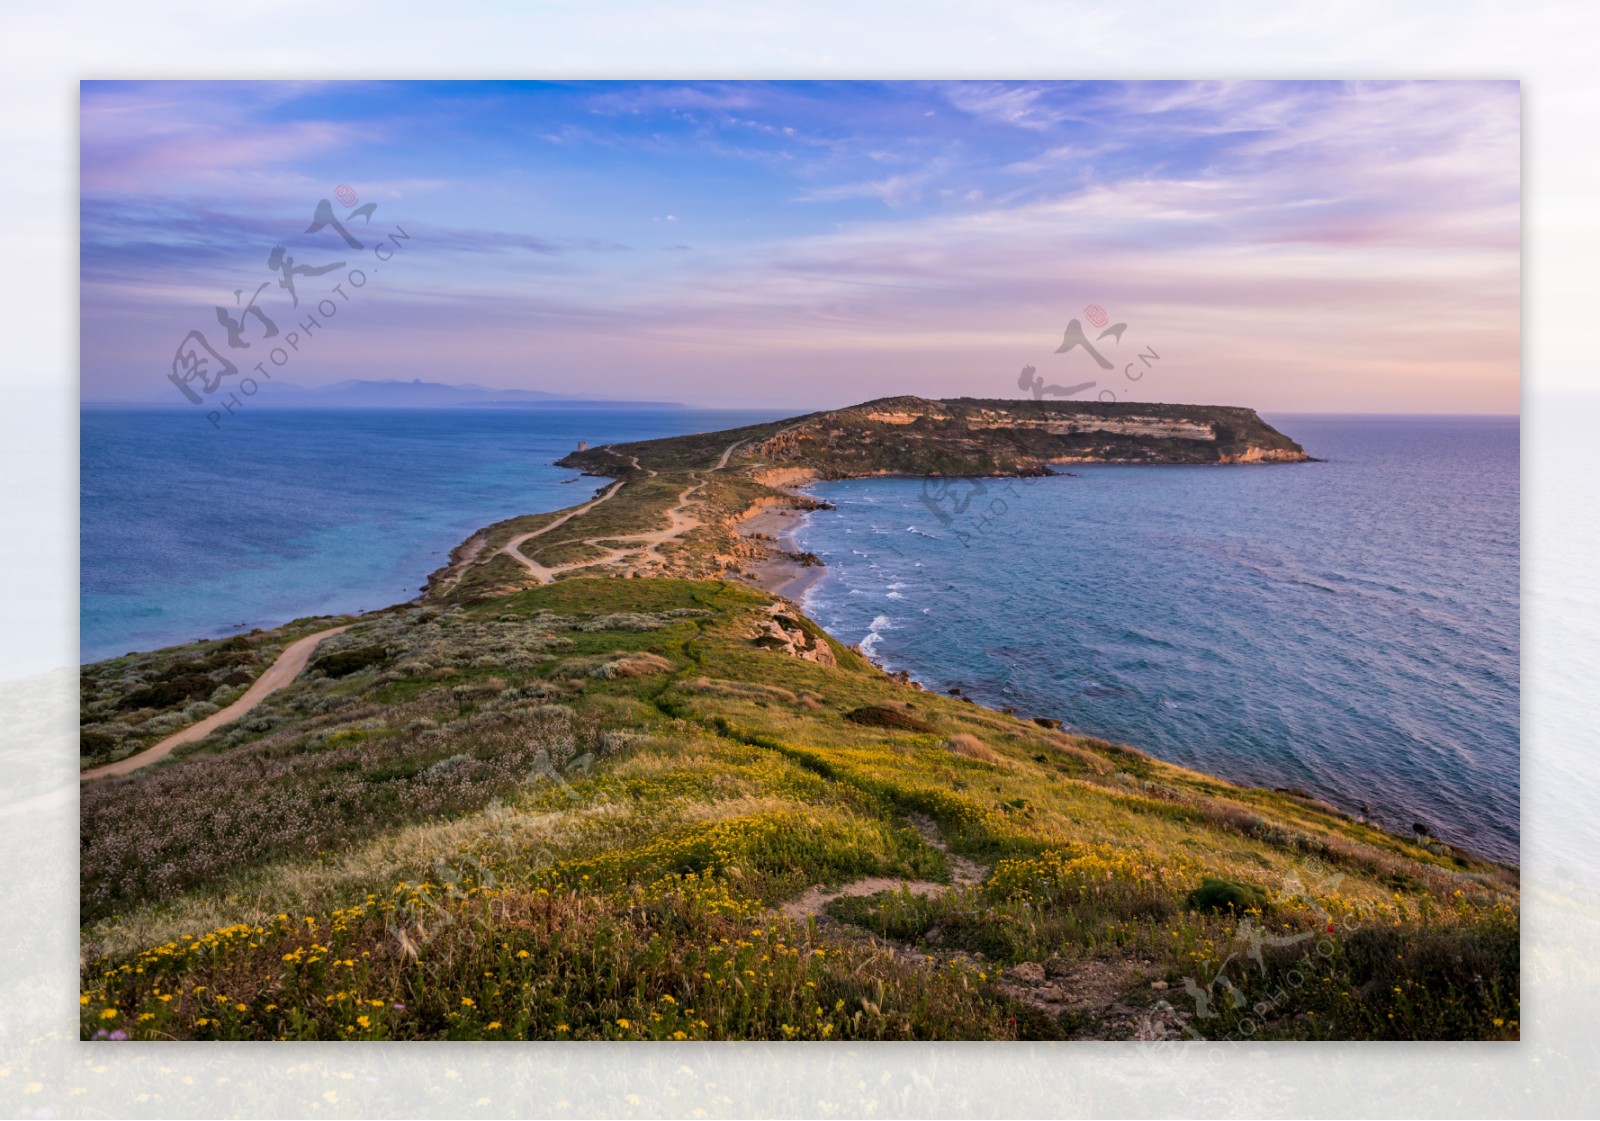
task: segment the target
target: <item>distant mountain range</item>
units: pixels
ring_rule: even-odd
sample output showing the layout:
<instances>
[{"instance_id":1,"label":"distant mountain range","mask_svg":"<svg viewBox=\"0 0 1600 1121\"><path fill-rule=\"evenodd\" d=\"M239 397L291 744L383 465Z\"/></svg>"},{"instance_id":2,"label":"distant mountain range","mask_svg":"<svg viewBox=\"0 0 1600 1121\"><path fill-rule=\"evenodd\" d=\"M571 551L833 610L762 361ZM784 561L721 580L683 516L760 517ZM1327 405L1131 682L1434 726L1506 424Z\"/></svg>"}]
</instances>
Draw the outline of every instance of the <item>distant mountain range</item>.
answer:
<instances>
[{"instance_id":1,"label":"distant mountain range","mask_svg":"<svg viewBox=\"0 0 1600 1121\"><path fill-rule=\"evenodd\" d=\"M679 403L658 401L624 401L566 396L538 390L492 388L470 383L457 385L431 382L390 380L349 380L322 387L306 388L285 384L272 386L271 391L260 394L254 403L286 407L350 408L424 408L466 406L479 407L561 408L607 408L628 407L683 408Z\"/></svg>"},{"instance_id":2,"label":"distant mountain range","mask_svg":"<svg viewBox=\"0 0 1600 1121\"><path fill-rule=\"evenodd\" d=\"M464 407L550 409L585 409L630 408L679 409L687 407L677 402L603 399L561 395L537 390L492 388L470 383L457 385L413 380L348 380L325 386L305 387L279 382L264 384L249 402L252 408L391 408L402 409ZM172 393L138 403L181 405L181 398Z\"/></svg>"}]
</instances>

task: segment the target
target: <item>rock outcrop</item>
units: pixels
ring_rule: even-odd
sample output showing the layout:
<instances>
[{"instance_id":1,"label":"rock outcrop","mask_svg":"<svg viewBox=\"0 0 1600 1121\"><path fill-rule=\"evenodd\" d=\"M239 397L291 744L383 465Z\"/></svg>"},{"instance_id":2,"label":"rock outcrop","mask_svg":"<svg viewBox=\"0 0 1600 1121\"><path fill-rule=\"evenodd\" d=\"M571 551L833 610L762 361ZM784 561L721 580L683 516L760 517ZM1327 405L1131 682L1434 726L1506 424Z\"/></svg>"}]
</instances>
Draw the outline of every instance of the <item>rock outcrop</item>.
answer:
<instances>
[{"instance_id":1,"label":"rock outcrop","mask_svg":"<svg viewBox=\"0 0 1600 1121\"><path fill-rule=\"evenodd\" d=\"M780 604L773 604L769 609L769 618L762 620L752 641L763 647L825 666L837 665L834 653L824 638L810 634L804 625Z\"/></svg>"}]
</instances>

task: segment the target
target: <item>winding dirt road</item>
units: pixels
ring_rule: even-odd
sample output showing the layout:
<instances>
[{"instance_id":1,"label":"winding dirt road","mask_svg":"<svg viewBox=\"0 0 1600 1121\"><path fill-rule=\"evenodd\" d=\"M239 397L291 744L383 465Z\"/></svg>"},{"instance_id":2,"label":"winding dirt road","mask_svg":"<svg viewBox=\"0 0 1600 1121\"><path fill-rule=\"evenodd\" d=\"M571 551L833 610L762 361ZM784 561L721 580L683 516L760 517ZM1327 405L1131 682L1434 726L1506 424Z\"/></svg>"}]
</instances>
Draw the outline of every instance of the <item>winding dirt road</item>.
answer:
<instances>
[{"instance_id":1,"label":"winding dirt road","mask_svg":"<svg viewBox=\"0 0 1600 1121\"><path fill-rule=\"evenodd\" d=\"M617 480L604 493L537 530L517 536L499 550L515 559L541 584L551 583L561 573L578 569L612 564L631 554L642 554L642 561L661 561L660 546L678 538L700 524L699 519L686 512L692 497L705 484L700 480L683 490L674 505L666 511L668 526L662 530L623 535L601 535L581 540L578 544L599 546L606 554L596 558L588 558L551 567L530 559L519 549L523 543L552 531L614 496L626 485L626 480ZM724 469L735 449L746 441L736 441L725 449L711 471ZM629 456L633 468L654 477L658 472L640 466L637 456Z\"/></svg>"},{"instance_id":2,"label":"winding dirt road","mask_svg":"<svg viewBox=\"0 0 1600 1121\"><path fill-rule=\"evenodd\" d=\"M625 480L616 480L600 495L588 502L573 509L541 528L515 537L506 543L500 551L518 561L541 583L550 583L554 578L554 574L571 566L559 566L553 569L531 560L520 551L520 547L524 542L543 535L561 526L615 496L625 484Z\"/></svg>"},{"instance_id":3,"label":"winding dirt road","mask_svg":"<svg viewBox=\"0 0 1600 1121\"><path fill-rule=\"evenodd\" d=\"M297 640L284 649L276 660L258 677L241 697L225 708L137 753L120 760L80 772L81 781L124 775L155 762L169 754L178 747L202 739L216 729L240 718L255 708L269 695L294 681L305 667L316 647L325 639L344 632L350 625L346 624L311 634Z\"/></svg>"},{"instance_id":4,"label":"winding dirt road","mask_svg":"<svg viewBox=\"0 0 1600 1121\"><path fill-rule=\"evenodd\" d=\"M178 747L204 739L210 733L246 715L272 693L295 681L322 640L347 631L348 624L307 635L290 644L241 697L225 708L129 757L80 772L80 782L125 775L166 757ZM621 536L601 536L583 540L583 544L611 543L604 557L547 567L525 556L518 548L525 542L552 531L617 495L627 481L619 478L591 501L572 509L541 528L515 537L500 549L521 563L541 583L549 583L562 571L609 563L636 552L660 561L659 547L701 524L686 508L704 483L700 480L682 490L674 506L666 511L668 526L661 530ZM486 540L480 535L469 542L450 576L451 585L459 581L463 572L477 557ZM723 470L742 440L727 446L712 470ZM629 456L630 465L654 478L658 472L640 466L637 456Z\"/></svg>"}]
</instances>

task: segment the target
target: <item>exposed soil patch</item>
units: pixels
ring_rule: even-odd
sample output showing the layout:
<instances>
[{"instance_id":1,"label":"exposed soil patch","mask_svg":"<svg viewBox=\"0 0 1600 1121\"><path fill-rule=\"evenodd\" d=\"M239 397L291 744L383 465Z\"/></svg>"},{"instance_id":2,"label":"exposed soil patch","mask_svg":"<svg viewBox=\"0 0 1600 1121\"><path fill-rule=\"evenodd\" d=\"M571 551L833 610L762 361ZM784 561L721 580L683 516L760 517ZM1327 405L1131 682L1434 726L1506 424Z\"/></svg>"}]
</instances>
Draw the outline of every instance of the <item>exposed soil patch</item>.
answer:
<instances>
[{"instance_id":1,"label":"exposed soil patch","mask_svg":"<svg viewBox=\"0 0 1600 1121\"><path fill-rule=\"evenodd\" d=\"M987 869L971 859L952 853L939 836L936 823L923 814L910 814L907 819L925 843L944 853L951 872L952 883L916 881L883 877L865 877L832 889L817 885L795 900L782 906L781 912L789 918L800 920L819 915L832 900L847 897L865 897L888 891L906 891L915 896L929 898L938 896L956 887L974 886L981 883L987 873ZM908 947L901 947L908 952L921 953Z\"/></svg>"},{"instance_id":2,"label":"exposed soil patch","mask_svg":"<svg viewBox=\"0 0 1600 1121\"><path fill-rule=\"evenodd\" d=\"M952 884L957 887L975 886L982 883L989 869L974 860L952 852L939 835L937 825L931 817L913 812L907 819L925 843L941 851L945 856L951 872Z\"/></svg>"},{"instance_id":3,"label":"exposed soil patch","mask_svg":"<svg viewBox=\"0 0 1600 1121\"><path fill-rule=\"evenodd\" d=\"M882 892L905 890L916 896L934 897L948 890L950 885L929 881L910 881L885 877L865 877L838 888L828 889L818 886L812 888L799 898L783 905L780 911L787 917L798 921L821 914L827 904L838 898L869 896Z\"/></svg>"}]
</instances>

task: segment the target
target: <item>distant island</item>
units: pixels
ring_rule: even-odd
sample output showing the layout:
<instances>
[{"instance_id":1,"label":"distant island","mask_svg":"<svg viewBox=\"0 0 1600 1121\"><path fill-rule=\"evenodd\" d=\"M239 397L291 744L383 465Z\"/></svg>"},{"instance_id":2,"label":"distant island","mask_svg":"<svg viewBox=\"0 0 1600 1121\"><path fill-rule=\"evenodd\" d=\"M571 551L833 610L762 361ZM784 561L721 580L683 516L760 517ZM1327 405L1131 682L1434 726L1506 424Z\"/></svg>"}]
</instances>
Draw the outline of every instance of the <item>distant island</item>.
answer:
<instances>
[{"instance_id":1,"label":"distant island","mask_svg":"<svg viewBox=\"0 0 1600 1121\"><path fill-rule=\"evenodd\" d=\"M81 1033L85 1039L1518 1039L1519 874L1417 830L1400 836L1301 790L1242 787L1064 727L1062 714L997 711L885 671L809 619L792 597L821 568L786 535L798 512L825 504L791 487L813 480L889 475L1031 477L1070 463L1259 465L1305 462L1305 449L1242 407L893 398L725 431L575 450L559 463L609 480L585 502L488 526L460 545L415 601L82 666Z\"/></svg>"}]
</instances>

